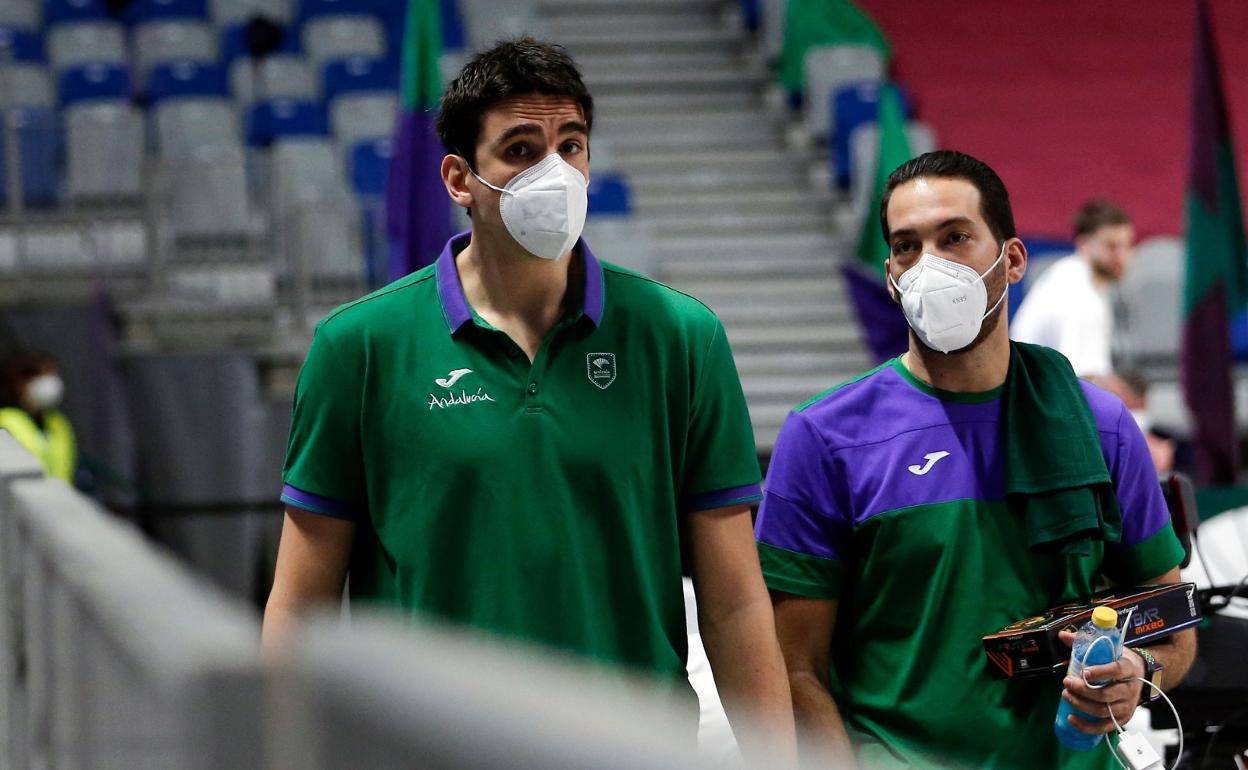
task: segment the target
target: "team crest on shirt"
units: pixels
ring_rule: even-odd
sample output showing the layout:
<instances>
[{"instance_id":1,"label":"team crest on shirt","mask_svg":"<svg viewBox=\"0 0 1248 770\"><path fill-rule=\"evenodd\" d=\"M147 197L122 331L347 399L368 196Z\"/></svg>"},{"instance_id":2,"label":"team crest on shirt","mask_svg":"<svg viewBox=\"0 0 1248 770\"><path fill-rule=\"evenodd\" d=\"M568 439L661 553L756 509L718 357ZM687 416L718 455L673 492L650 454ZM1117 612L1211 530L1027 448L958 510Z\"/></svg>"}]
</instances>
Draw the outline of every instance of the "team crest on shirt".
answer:
<instances>
[{"instance_id":1,"label":"team crest on shirt","mask_svg":"<svg viewBox=\"0 0 1248 770\"><path fill-rule=\"evenodd\" d=\"M606 390L616 379L617 375L616 357L614 353L603 353L588 353L587 358L587 374L590 382L600 389Z\"/></svg>"}]
</instances>

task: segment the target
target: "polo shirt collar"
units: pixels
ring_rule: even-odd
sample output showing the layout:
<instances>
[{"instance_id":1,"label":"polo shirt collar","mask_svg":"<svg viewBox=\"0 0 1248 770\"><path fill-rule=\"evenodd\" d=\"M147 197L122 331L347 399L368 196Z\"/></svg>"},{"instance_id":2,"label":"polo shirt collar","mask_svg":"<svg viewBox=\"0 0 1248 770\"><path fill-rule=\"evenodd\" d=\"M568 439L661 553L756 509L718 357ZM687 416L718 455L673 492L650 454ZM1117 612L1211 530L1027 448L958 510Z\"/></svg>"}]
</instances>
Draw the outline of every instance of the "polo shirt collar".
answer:
<instances>
[{"instance_id":1,"label":"polo shirt collar","mask_svg":"<svg viewBox=\"0 0 1248 770\"><path fill-rule=\"evenodd\" d=\"M438 292L444 316L451 334L473 321L473 314L464 293L455 258L458 252L467 246L472 231L465 231L454 236L448 241L436 262L436 276ZM582 313L597 327L601 324L605 306L605 296L603 268L582 237L577 242L574 251L578 250L583 260L584 272L584 284Z\"/></svg>"}]
</instances>

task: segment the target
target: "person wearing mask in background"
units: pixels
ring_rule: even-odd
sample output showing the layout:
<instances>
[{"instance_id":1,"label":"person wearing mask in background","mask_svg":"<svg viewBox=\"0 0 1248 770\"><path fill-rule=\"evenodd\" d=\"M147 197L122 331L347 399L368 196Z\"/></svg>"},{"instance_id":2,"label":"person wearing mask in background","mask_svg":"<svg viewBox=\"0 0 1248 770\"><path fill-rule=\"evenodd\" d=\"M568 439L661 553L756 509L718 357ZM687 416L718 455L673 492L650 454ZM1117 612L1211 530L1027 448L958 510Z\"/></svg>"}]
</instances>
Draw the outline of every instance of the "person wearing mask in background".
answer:
<instances>
[{"instance_id":1,"label":"person wearing mask in background","mask_svg":"<svg viewBox=\"0 0 1248 770\"><path fill-rule=\"evenodd\" d=\"M435 264L332 312L318 327L297 385L282 497L287 506L274 582L263 619L266 642L277 641L304 608L338 602L349 571L351 598L584 656L614 667L649 672L688 705L692 738L698 705L686 677L687 638L681 575L681 541L688 546L703 642L730 719L753 717L774 744L761 759L783 766L793 750L792 710L770 604L752 541L750 503L760 498L760 474L747 409L723 327L703 303L642 276L599 262L580 236L586 213L593 102L574 63L560 47L524 39L504 42L474 57L444 92L437 129L447 153L440 169L449 198L469 211L473 229L451 239Z\"/></svg>"},{"instance_id":2,"label":"person wearing mask in background","mask_svg":"<svg viewBox=\"0 0 1248 770\"><path fill-rule=\"evenodd\" d=\"M1114 768L1108 749L1074 752L1059 745L1053 727L1060 697L1089 714L1128 720L1141 700L1142 678L1158 663L1166 688L1178 684L1194 658L1195 632L1187 629L1148 647L1149 655L1130 649L1115 663L1085 669L1090 680L1114 679L1117 683L1096 691L1073 677L993 681L982 645L982 636L1068 600L1085 599L1106 579L1125 585L1178 582L1183 554L1139 429L1119 398L1075 376L1067 360L1049 348L1009 341L1007 288L1024 276L1028 254L1016 233L1007 188L988 165L957 151L922 154L891 172L881 204L881 227L890 252L885 268L888 291L900 303L911 330L908 352L801 405L788 416L776 443L756 527L764 574L775 601L776 622L790 677L800 737L869 768ZM1109 719L1071 722L1078 730L1102 734L1114 729Z\"/></svg>"},{"instance_id":3,"label":"person wearing mask in background","mask_svg":"<svg viewBox=\"0 0 1248 770\"><path fill-rule=\"evenodd\" d=\"M1077 376L1090 380L1124 400L1143 429L1156 470L1161 473L1173 469L1174 441L1152 431L1146 415L1146 383L1141 378L1117 373L1112 363L1112 350L1115 331L1111 292L1125 277L1132 263L1135 232L1131 219L1122 208L1104 198L1086 202L1077 212L1074 221L1075 252L1057 260L1030 287L1010 324L1010 336L1013 340L1048 346L1062 353L1070 362Z\"/></svg>"},{"instance_id":4,"label":"person wearing mask in background","mask_svg":"<svg viewBox=\"0 0 1248 770\"><path fill-rule=\"evenodd\" d=\"M76 441L70 421L58 409L64 393L64 386L57 363L50 355L33 351L20 351L10 356L0 368L3 380L0 386L0 429L6 430L33 455L41 461L49 475L73 484L77 461Z\"/></svg>"}]
</instances>

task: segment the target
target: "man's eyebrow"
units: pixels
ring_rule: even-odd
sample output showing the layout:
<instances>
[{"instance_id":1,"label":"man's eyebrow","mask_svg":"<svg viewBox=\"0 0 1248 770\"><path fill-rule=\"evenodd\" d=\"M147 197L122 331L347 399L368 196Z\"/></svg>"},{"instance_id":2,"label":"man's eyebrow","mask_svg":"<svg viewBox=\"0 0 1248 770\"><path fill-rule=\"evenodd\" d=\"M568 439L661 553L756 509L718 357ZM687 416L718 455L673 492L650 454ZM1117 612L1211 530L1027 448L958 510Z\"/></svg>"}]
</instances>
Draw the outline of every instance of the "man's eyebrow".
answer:
<instances>
[{"instance_id":1,"label":"man's eyebrow","mask_svg":"<svg viewBox=\"0 0 1248 770\"><path fill-rule=\"evenodd\" d=\"M584 121L574 120L566 122L561 126L560 125L559 133L582 133L588 135L590 131Z\"/></svg>"},{"instance_id":2,"label":"man's eyebrow","mask_svg":"<svg viewBox=\"0 0 1248 770\"><path fill-rule=\"evenodd\" d=\"M938 224L935 229L942 230L955 225L974 224L974 221L968 217L960 216L947 219ZM917 234L917 230L910 228L904 228L890 231L890 240L897 237L906 236L912 236Z\"/></svg>"},{"instance_id":3,"label":"man's eyebrow","mask_svg":"<svg viewBox=\"0 0 1248 770\"><path fill-rule=\"evenodd\" d=\"M498 147L518 136L525 135L542 134L542 127L535 123L523 123L511 127L503 131L500 135L493 143L494 147Z\"/></svg>"}]
</instances>

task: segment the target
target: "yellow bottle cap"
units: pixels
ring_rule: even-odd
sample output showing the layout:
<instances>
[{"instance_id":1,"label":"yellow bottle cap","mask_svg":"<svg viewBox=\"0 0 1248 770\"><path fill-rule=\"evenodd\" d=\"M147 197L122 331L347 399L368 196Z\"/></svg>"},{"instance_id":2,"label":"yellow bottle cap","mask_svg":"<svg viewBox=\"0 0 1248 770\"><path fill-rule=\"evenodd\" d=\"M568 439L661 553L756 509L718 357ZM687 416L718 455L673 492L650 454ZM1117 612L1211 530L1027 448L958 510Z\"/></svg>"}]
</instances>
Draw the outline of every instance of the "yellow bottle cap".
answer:
<instances>
[{"instance_id":1,"label":"yellow bottle cap","mask_svg":"<svg viewBox=\"0 0 1248 770\"><path fill-rule=\"evenodd\" d=\"M1095 625L1101 628L1107 629L1116 627L1117 621L1117 613L1113 608L1106 606L1097 606L1092 614L1092 620Z\"/></svg>"}]
</instances>

